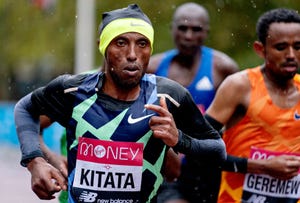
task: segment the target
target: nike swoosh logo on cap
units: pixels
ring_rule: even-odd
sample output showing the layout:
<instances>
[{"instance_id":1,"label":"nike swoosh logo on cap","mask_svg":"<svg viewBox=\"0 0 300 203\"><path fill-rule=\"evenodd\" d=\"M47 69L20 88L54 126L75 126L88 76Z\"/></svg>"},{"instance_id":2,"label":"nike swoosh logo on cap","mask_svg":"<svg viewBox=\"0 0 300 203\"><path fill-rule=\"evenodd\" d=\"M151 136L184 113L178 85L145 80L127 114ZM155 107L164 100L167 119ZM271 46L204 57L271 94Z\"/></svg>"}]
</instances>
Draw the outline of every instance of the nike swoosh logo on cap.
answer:
<instances>
[{"instance_id":1,"label":"nike swoosh logo on cap","mask_svg":"<svg viewBox=\"0 0 300 203\"><path fill-rule=\"evenodd\" d=\"M130 124L134 124L143 120L155 114L151 114L144 116L136 118L132 118L132 114L130 114L130 116L128 118L128 123Z\"/></svg>"},{"instance_id":2,"label":"nike swoosh logo on cap","mask_svg":"<svg viewBox=\"0 0 300 203\"><path fill-rule=\"evenodd\" d=\"M131 22L130 21L130 26L145 26L145 25L137 23Z\"/></svg>"}]
</instances>

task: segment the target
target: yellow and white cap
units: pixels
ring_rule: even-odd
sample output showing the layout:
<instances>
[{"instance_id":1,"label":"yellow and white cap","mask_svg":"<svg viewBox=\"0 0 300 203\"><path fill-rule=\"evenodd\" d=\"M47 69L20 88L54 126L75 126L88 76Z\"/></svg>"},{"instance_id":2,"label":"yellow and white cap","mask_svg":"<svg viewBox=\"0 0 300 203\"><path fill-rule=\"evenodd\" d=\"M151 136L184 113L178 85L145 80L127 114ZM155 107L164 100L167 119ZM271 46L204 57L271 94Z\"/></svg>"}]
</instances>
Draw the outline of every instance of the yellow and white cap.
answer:
<instances>
[{"instance_id":1,"label":"yellow and white cap","mask_svg":"<svg viewBox=\"0 0 300 203\"><path fill-rule=\"evenodd\" d=\"M149 19L136 4L132 4L128 6L128 7L107 12L103 13L102 18L102 22L99 27L100 38L99 49L101 54L105 56L106 49L112 40L119 35L129 32L135 32L139 33L143 35L150 41L151 47L153 50L154 31L150 20Z\"/></svg>"}]
</instances>

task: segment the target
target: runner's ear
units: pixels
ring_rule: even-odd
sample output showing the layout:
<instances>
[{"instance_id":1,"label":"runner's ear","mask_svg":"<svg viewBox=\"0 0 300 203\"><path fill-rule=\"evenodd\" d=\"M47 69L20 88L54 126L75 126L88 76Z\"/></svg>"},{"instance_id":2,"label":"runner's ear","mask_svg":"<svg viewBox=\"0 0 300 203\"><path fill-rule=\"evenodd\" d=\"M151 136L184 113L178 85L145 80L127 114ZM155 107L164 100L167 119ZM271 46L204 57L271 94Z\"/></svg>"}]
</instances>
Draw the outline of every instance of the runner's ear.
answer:
<instances>
[{"instance_id":1,"label":"runner's ear","mask_svg":"<svg viewBox=\"0 0 300 203\"><path fill-rule=\"evenodd\" d=\"M257 41L255 41L253 45L253 48L257 55L264 59L265 57L264 46L261 42Z\"/></svg>"}]
</instances>

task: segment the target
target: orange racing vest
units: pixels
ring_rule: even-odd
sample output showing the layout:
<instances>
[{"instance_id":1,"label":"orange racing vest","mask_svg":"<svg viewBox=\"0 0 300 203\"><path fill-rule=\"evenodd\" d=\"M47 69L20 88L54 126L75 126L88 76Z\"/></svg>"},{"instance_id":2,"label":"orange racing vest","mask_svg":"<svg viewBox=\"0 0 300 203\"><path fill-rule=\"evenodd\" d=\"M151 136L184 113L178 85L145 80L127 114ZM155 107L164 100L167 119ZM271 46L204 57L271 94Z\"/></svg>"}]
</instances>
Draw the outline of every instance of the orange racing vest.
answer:
<instances>
[{"instance_id":1,"label":"orange racing vest","mask_svg":"<svg viewBox=\"0 0 300 203\"><path fill-rule=\"evenodd\" d=\"M253 147L275 152L290 153L300 153L300 101L294 107L282 109L273 103L265 85L260 66L252 69L245 70L248 72L248 76L251 86L251 96L248 109L245 116L234 126L225 131L223 137L226 145L227 153L235 156L249 158L251 149ZM222 177L218 202L223 203L227 203L242 202L243 184L244 184L245 174L229 172L222 172ZM300 87L300 76L297 74L294 78L295 84L299 91ZM247 200L243 200L243 202L248 202Z\"/></svg>"}]
</instances>

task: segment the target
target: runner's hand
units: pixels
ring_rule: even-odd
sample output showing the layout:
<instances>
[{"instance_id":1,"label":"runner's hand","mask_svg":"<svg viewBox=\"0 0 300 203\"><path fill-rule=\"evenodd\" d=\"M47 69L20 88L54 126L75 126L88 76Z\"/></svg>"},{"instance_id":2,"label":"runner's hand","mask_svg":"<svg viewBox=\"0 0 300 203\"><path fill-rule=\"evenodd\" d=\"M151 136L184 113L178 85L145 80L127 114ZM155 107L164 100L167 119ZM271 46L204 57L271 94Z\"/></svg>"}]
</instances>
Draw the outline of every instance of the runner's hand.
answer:
<instances>
[{"instance_id":1,"label":"runner's hand","mask_svg":"<svg viewBox=\"0 0 300 203\"><path fill-rule=\"evenodd\" d=\"M161 97L160 100L160 105L158 105L148 104L144 106L149 110L155 111L159 116L152 116L149 122L150 127L153 132L153 136L157 138L162 139L166 145L172 147L176 145L178 141L178 130L172 115L168 110L165 99L165 97Z\"/></svg>"},{"instance_id":2,"label":"runner's hand","mask_svg":"<svg viewBox=\"0 0 300 203\"><path fill-rule=\"evenodd\" d=\"M53 199L55 198L54 194L62 190L67 190L67 185L66 180L63 176L58 169L55 168L45 160L41 157L37 157L28 163L27 167L31 174L31 183L32 189L35 193L40 199L48 200Z\"/></svg>"},{"instance_id":3,"label":"runner's hand","mask_svg":"<svg viewBox=\"0 0 300 203\"><path fill-rule=\"evenodd\" d=\"M275 157L267 160L266 167L267 174L272 175L270 176L276 177L280 179L289 179L294 177L294 176L298 175L299 171L300 163L300 157L292 155L283 155Z\"/></svg>"},{"instance_id":4,"label":"runner's hand","mask_svg":"<svg viewBox=\"0 0 300 203\"><path fill-rule=\"evenodd\" d=\"M65 178L67 182L68 173L67 164L67 158L65 156L59 155L53 152L49 154L48 154L47 158L48 162L61 172L61 173Z\"/></svg>"},{"instance_id":5,"label":"runner's hand","mask_svg":"<svg viewBox=\"0 0 300 203\"><path fill-rule=\"evenodd\" d=\"M276 178L285 180L286 179L290 179L299 174L300 166L300 158L299 156L289 155L283 155L279 156L276 156L272 158L269 159L259 160L248 159L248 172L259 173L267 174Z\"/></svg>"}]
</instances>

